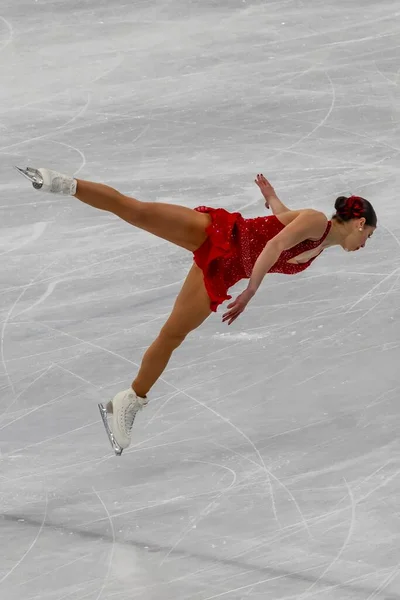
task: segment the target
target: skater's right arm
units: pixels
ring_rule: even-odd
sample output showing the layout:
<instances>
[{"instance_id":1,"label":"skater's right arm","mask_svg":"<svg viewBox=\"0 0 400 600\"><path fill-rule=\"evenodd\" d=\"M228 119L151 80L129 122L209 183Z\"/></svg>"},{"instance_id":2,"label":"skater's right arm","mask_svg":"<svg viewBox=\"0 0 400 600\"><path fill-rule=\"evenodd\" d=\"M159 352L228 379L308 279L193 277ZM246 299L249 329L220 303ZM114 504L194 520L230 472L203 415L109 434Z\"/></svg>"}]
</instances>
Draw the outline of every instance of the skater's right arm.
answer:
<instances>
[{"instance_id":1,"label":"skater's right arm","mask_svg":"<svg viewBox=\"0 0 400 600\"><path fill-rule=\"evenodd\" d=\"M259 188L265 200L265 207L271 209L273 214L276 215L290 210L277 196L273 187L265 177L261 174L257 174L255 181Z\"/></svg>"}]
</instances>

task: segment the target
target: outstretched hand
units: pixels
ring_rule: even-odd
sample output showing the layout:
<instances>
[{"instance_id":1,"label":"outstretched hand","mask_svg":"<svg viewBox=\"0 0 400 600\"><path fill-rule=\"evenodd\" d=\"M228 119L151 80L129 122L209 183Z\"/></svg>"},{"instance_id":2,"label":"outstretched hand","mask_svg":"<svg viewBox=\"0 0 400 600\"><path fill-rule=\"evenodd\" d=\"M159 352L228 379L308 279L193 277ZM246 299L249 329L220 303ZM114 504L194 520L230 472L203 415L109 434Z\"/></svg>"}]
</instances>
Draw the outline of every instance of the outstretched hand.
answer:
<instances>
[{"instance_id":1,"label":"outstretched hand","mask_svg":"<svg viewBox=\"0 0 400 600\"><path fill-rule=\"evenodd\" d=\"M265 204L266 208L270 208L270 204L268 199L272 196L276 196L274 188L264 176L263 174L257 174L255 181L259 188L265 200Z\"/></svg>"},{"instance_id":2,"label":"outstretched hand","mask_svg":"<svg viewBox=\"0 0 400 600\"><path fill-rule=\"evenodd\" d=\"M239 295L234 301L227 305L228 311L223 314L222 322L228 321L228 325L234 322L245 309L248 303L254 294L247 289Z\"/></svg>"}]
</instances>

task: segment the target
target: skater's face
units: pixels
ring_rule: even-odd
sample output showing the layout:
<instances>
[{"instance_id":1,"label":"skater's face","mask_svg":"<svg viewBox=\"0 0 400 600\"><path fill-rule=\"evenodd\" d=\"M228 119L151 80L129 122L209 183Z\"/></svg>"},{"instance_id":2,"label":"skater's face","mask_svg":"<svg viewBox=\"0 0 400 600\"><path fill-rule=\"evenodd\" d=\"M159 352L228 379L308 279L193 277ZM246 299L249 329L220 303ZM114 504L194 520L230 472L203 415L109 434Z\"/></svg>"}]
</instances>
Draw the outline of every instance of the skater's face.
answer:
<instances>
[{"instance_id":1,"label":"skater's face","mask_svg":"<svg viewBox=\"0 0 400 600\"><path fill-rule=\"evenodd\" d=\"M364 218L359 219L353 219L347 223L347 234L344 240L343 247L346 251L351 252L359 250L364 247L368 239L373 235L376 227L367 226Z\"/></svg>"}]
</instances>

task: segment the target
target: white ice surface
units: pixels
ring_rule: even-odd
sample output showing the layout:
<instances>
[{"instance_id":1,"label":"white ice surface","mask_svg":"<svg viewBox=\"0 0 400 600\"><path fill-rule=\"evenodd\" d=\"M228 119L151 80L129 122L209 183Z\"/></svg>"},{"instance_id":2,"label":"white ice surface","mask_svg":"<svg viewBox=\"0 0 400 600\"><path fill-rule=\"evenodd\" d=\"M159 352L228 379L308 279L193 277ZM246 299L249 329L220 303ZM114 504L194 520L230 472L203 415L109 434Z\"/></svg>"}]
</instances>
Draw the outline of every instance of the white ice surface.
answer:
<instances>
[{"instance_id":1,"label":"white ice surface","mask_svg":"<svg viewBox=\"0 0 400 600\"><path fill-rule=\"evenodd\" d=\"M399 405L400 177L400 4L394 0L281 0L154 0L2 0L0 7L0 466L0 598L6 600L291 600L393 600L400 597L400 482ZM36 193L12 168L13 164L51 167L107 183L145 200L163 200L191 206L206 204L242 211L245 217L264 213L253 178L258 171L267 175L290 207L317 207L330 214L335 196L354 191L375 202L380 227L365 249L353 256L336 249L327 252L299 277L270 276L244 315L229 329L221 323L221 311L210 318L177 352L135 425L133 446L119 460L111 452L95 405L128 386L143 352L160 329L192 260L189 254L74 200Z\"/></svg>"}]
</instances>

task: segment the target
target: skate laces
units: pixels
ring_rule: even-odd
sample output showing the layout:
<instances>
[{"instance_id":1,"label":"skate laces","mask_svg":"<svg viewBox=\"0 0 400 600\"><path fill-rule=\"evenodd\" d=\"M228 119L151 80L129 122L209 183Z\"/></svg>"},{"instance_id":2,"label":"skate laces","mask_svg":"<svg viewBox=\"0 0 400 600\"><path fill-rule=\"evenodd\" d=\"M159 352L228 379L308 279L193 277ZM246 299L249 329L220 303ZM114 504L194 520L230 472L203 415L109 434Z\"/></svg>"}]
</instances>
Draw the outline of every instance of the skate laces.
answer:
<instances>
[{"instance_id":1,"label":"skate laces","mask_svg":"<svg viewBox=\"0 0 400 600\"><path fill-rule=\"evenodd\" d=\"M144 399L140 399L136 397L134 400L129 403L124 412L124 422L125 430L129 436L132 429L135 418L138 412L143 409L143 406L148 403Z\"/></svg>"}]
</instances>

